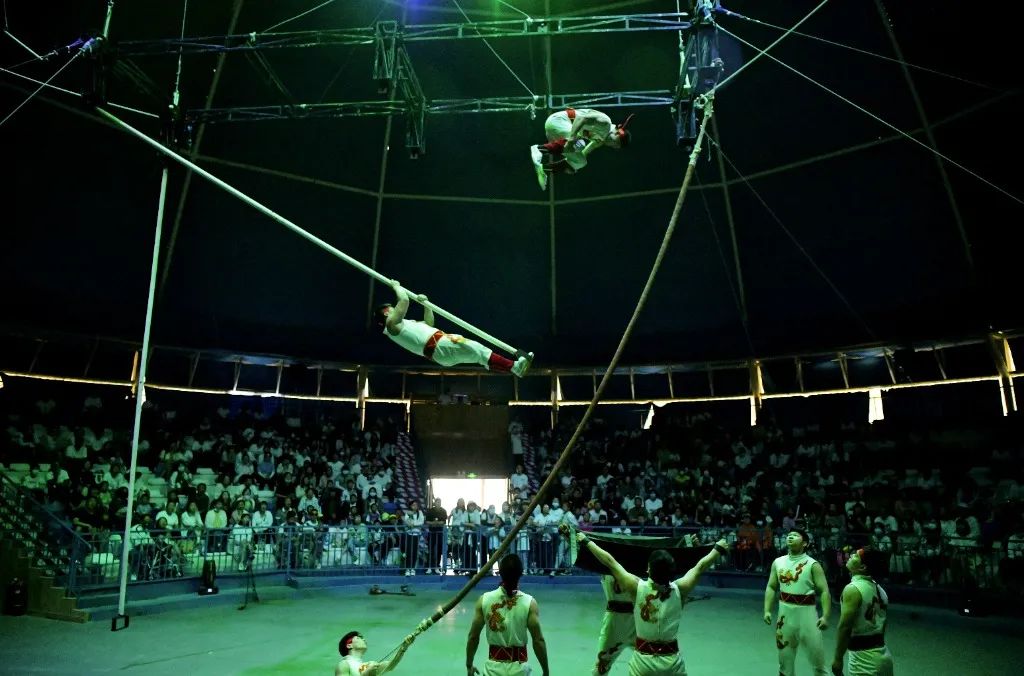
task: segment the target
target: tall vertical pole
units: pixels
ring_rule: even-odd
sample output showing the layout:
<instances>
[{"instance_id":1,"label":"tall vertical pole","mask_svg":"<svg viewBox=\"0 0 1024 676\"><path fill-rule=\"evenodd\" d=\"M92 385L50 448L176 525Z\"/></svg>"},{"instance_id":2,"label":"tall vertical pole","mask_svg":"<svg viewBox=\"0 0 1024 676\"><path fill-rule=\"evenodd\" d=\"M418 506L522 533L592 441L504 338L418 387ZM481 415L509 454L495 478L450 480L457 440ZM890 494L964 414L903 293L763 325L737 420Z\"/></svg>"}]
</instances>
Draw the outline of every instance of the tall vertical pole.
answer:
<instances>
[{"instance_id":1,"label":"tall vertical pole","mask_svg":"<svg viewBox=\"0 0 1024 676\"><path fill-rule=\"evenodd\" d=\"M925 134L928 144L935 152L933 156L942 182L957 226L964 250L965 257L972 280L975 274L975 266L971 246L952 186L945 167L945 162L939 154L937 142L909 68L904 59L903 54L895 35L890 18L881 0L875 0L876 7L885 29L896 57L900 61L902 70Z\"/></svg>"},{"instance_id":2,"label":"tall vertical pole","mask_svg":"<svg viewBox=\"0 0 1024 676\"><path fill-rule=\"evenodd\" d=\"M145 397L145 384L149 355L152 318L157 279L160 246L169 172L169 168L165 165L162 171L150 275L142 345L137 374L135 398L135 412L132 437L128 492L122 547L118 604L118 618L125 618L127 577L129 573L129 556L131 548L131 532L135 484L142 412ZM112 627L116 627L116 619Z\"/></svg>"},{"instance_id":3,"label":"tall vertical pole","mask_svg":"<svg viewBox=\"0 0 1024 676\"><path fill-rule=\"evenodd\" d=\"M550 289L551 329L552 335L557 335L557 269L556 244L555 193L555 177L553 173L549 177L550 184L548 194L550 270ZM553 98L553 83L551 38L548 34L544 39L545 49L545 55L546 103L545 110L550 110ZM545 0L545 19L550 19L550 0Z\"/></svg>"},{"instance_id":4,"label":"tall vertical pole","mask_svg":"<svg viewBox=\"0 0 1024 676\"><path fill-rule=\"evenodd\" d=\"M109 38L109 32L115 0L107 0L107 7L102 34L103 39L106 40Z\"/></svg>"},{"instance_id":5,"label":"tall vertical pole","mask_svg":"<svg viewBox=\"0 0 1024 676\"><path fill-rule=\"evenodd\" d=\"M380 167L372 245L370 267L376 269L378 259L381 224L388 156L393 124L393 115L388 115L386 121ZM375 280L371 277L369 281L366 326L368 331L373 320L373 310L375 291ZM389 100L393 100L395 92L395 84L393 81L389 87L390 91Z\"/></svg>"},{"instance_id":6,"label":"tall vertical pole","mask_svg":"<svg viewBox=\"0 0 1024 676\"><path fill-rule=\"evenodd\" d=\"M380 166L377 195L370 267L376 269L378 260L380 233L389 148L391 140L394 115L388 115L386 121ZM401 65L397 56L399 51L395 51L396 58L392 65L392 76L388 86L388 101L394 101L397 91ZM369 282L367 310L365 328L369 330L373 321L373 309L375 293L375 281L372 277ZM399 35L395 39L400 40L407 16L407 6L403 6L402 17L399 27ZM399 50L403 49L399 42Z\"/></svg>"},{"instance_id":7,"label":"tall vertical pole","mask_svg":"<svg viewBox=\"0 0 1024 676\"><path fill-rule=\"evenodd\" d=\"M185 173L181 192L177 201L176 209L159 285L159 297L163 297L165 290L178 234L183 218L184 210L190 190L193 174L192 170ZM215 65L214 74L204 104L204 110L209 109L212 105L224 68L227 51L219 52ZM195 160L199 155L206 128L205 123L200 123L196 131L195 137L188 154L189 160ZM234 6L228 28L228 34L234 34L244 0L235 0ZM177 107L180 96L177 85L173 97L173 102ZM180 78L181 62L179 55L178 77Z\"/></svg>"},{"instance_id":8,"label":"tall vertical pole","mask_svg":"<svg viewBox=\"0 0 1024 676\"><path fill-rule=\"evenodd\" d=\"M738 244L729 188L725 170L725 167L720 145L721 141L717 124L717 118L712 117L711 123L716 147L716 155L725 207L725 211L730 233L739 298L742 324L747 331L749 339L748 316L745 293L745 289L738 251Z\"/></svg>"}]
</instances>

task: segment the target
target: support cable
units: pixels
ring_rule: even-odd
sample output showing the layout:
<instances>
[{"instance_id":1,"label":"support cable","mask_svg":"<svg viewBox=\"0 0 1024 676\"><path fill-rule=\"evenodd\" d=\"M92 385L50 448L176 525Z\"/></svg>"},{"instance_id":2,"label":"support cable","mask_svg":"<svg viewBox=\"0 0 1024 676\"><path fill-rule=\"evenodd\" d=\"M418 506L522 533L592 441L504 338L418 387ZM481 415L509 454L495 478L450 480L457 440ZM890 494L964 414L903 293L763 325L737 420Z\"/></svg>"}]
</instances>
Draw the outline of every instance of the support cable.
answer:
<instances>
[{"instance_id":1,"label":"support cable","mask_svg":"<svg viewBox=\"0 0 1024 676\"><path fill-rule=\"evenodd\" d=\"M900 135L941 158L1018 203L1024 206L1024 200L951 158L918 139L844 96L770 54L766 54L766 50L760 53L766 56L790 71L872 118ZM722 31L751 48L760 51L760 48L724 28L718 27Z\"/></svg>"},{"instance_id":2,"label":"support cable","mask_svg":"<svg viewBox=\"0 0 1024 676\"><path fill-rule=\"evenodd\" d=\"M1002 89L994 85L976 81L927 67L914 64L901 59L888 56L857 47L799 31L788 29L792 34L872 57L954 80L979 87L996 91L1003 91ZM724 8L719 8L718 11L728 16L738 18L756 24L777 30L786 31L785 26L780 26L740 14Z\"/></svg>"},{"instance_id":3,"label":"support cable","mask_svg":"<svg viewBox=\"0 0 1024 676\"><path fill-rule=\"evenodd\" d=\"M743 65L718 84L718 89L723 87L747 68L756 62L770 50L776 46L794 32L796 28L803 24L822 8L829 0L821 0L823 1L819 4L800 20L763 50L754 47L759 53L752 59ZM731 35L733 34L720 26L716 26L721 30Z\"/></svg>"},{"instance_id":4,"label":"support cable","mask_svg":"<svg viewBox=\"0 0 1024 676\"><path fill-rule=\"evenodd\" d=\"M524 11L507 2L504 0L496 0L499 4L513 10L514 11L525 17L529 20L533 21L533 17Z\"/></svg>"},{"instance_id":5,"label":"support cable","mask_svg":"<svg viewBox=\"0 0 1024 676\"><path fill-rule=\"evenodd\" d=\"M8 74L40 85L44 88L54 90L74 97L81 98L81 93L66 89L25 75L2 67L0 67L0 72ZM108 102L108 106L147 117L159 119L161 115L147 111L142 110L119 104ZM59 105L51 99L41 98L51 104ZM14 85L6 85L14 88Z\"/></svg>"},{"instance_id":6,"label":"support cable","mask_svg":"<svg viewBox=\"0 0 1024 676\"><path fill-rule=\"evenodd\" d=\"M470 19L457 0L452 1L464 18L481 38L484 43L488 48L509 72L536 101L537 96L516 73L491 45L489 41L485 38L476 27L474 22Z\"/></svg>"},{"instance_id":7,"label":"support cable","mask_svg":"<svg viewBox=\"0 0 1024 676\"><path fill-rule=\"evenodd\" d=\"M714 146L720 155L750 190L772 218L820 276L846 307L872 340L878 340L875 333L838 287L817 263L811 255L763 198L732 161L724 152L715 138L709 136L709 142Z\"/></svg>"},{"instance_id":8,"label":"support cable","mask_svg":"<svg viewBox=\"0 0 1024 676\"><path fill-rule=\"evenodd\" d=\"M698 191L701 196L706 215L715 241L721 263L738 313L751 355L756 354L749 326L749 319L744 305L741 305L740 298L733 280L731 271L727 262L721 240L717 230L717 225L713 217L704 189ZM698 173L697 178L700 184L700 178Z\"/></svg>"},{"instance_id":9,"label":"support cable","mask_svg":"<svg viewBox=\"0 0 1024 676\"><path fill-rule=\"evenodd\" d=\"M268 33L273 30L293 21L303 17L334 2L336 0L325 0L325 1L311 8L271 26L263 30L262 33Z\"/></svg>"},{"instance_id":10,"label":"support cable","mask_svg":"<svg viewBox=\"0 0 1024 676\"><path fill-rule=\"evenodd\" d=\"M41 91L53 80L64 70L70 65L82 54L83 50L80 49L64 64L44 82L6 116L0 122L0 126L7 122L12 116L25 105ZM14 72L3 69L7 72Z\"/></svg>"}]
</instances>

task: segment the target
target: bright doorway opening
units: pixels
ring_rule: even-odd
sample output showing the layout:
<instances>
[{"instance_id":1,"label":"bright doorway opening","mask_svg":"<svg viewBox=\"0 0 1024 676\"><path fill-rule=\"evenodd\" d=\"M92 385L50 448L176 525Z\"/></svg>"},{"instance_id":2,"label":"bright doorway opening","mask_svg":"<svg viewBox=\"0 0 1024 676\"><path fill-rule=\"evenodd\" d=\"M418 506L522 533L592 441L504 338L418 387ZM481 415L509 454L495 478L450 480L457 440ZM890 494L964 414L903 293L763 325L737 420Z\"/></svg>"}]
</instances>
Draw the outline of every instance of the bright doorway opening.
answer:
<instances>
[{"instance_id":1,"label":"bright doorway opening","mask_svg":"<svg viewBox=\"0 0 1024 676\"><path fill-rule=\"evenodd\" d=\"M502 503L508 501L509 487L509 480L505 478L457 478L433 477L428 482L433 497L441 499L442 507L450 514L457 504L458 499L463 499L467 505L471 501L480 506L481 511L486 511L488 507L493 505L496 511L500 512Z\"/></svg>"}]
</instances>

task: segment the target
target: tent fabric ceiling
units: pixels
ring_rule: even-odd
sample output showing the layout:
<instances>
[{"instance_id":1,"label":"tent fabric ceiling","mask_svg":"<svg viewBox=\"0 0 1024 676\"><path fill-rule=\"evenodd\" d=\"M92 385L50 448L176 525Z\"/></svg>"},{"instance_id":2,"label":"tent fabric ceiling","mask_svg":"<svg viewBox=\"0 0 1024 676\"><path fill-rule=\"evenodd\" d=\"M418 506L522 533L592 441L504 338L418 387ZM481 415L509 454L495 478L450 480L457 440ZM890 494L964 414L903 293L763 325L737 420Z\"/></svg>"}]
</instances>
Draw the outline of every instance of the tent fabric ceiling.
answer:
<instances>
[{"instance_id":1,"label":"tent fabric ceiling","mask_svg":"<svg viewBox=\"0 0 1024 676\"><path fill-rule=\"evenodd\" d=\"M726 169L749 326L742 326L732 240L715 152L705 149L677 233L626 360L633 363L729 358L1024 326L1017 268L1022 205L947 164L973 257L972 270L933 155L907 140L879 142L893 131L763 57L717 94L716 115L722 148L735 166ZM555 313L552 319L550 209L527 161L527 147L543 138L543 118L521 113L428 116L426 154L413 161L404 150L405 120L393 121L375 268L512 344L535 350L547 364L586 365L607 362L647 276L685 170L686 155L675 146L674 123L666 108L610 109L615 120L636 111L631 148L599 151L580 175L554 179ZM8 174L0 253L0 324L137 338L142 332L161 160L147 147L81 113L73 99L43 92L0 128ZM154 340L160 343L388 364L407 363L411 357L369 333L366 314L370 280L209 184L197 179L191 185L154 321ZM365 263L373 260L374 223L385 119L359 118L208 124L199 164ZM978 108L934 128L940 150L1017 196L1024 194L1018 62L1011 22L972 22L960 2L886 3L893 27L907 61L994 86L987 88L918 70L911 71L929 120L935 122ZM554 93L671 89L678 70L677 33L664 31L552 37L551 43ZM792 35L771 53L906 131L923 126L899 65ZM372 46L267 50L262 52L295 99L304 102L377 99ZM409 43L409 56L428 98L522 95L525 90L479 40ZM43 52L100 29L106 2L66 2L8 6L8 30ZM802 31L880 54L894 53L874 1L830 2L801 27ZM111 34L114 41L177 37L183 3L115 3ZM218 107L284 102L242 53L227 55L213 103ZM345 0L329 4L280 30L366 26L401 14L400 1ZM532 91L546 92L543 37L494 39L490 42ZM217 62L215 54L185 57L181 90L185 108L202 108ZM260 31L319 3L268 3L244 1L236 32ZM789 27L818 3L732 0L730 10ZM190 3L185 30L189 36L225 34L234 3ZM672 0L572 3L573 14L675 12ZM409 1L408 23L462 22L451 0ZM174 85L175 56L132 59L168 98ZM109 82L108 100L156 112L165 106L118 77ZM779 32L730 17L721 23L754 44L767 45ZM460 1L474 20L518 16L493 0ZM163 249L165 255L185 172L173 165ZM2 110L11 111L32 90L3 74ZM721 37L729 72L753 58L753 51ZM774 168L874 141L872 146L773 173ZM62 61L52 60L15 69L45 80ZM86 71L75 64L54 83L80 89ZM6 37L0 55L6 67L28 54ZM544 14L543 0L511 0L534 17ZM126 113L124 117L155 137L158 124ZM551 0L552 13L565 12L570 3Z\"/></svg>"}]
</instances>

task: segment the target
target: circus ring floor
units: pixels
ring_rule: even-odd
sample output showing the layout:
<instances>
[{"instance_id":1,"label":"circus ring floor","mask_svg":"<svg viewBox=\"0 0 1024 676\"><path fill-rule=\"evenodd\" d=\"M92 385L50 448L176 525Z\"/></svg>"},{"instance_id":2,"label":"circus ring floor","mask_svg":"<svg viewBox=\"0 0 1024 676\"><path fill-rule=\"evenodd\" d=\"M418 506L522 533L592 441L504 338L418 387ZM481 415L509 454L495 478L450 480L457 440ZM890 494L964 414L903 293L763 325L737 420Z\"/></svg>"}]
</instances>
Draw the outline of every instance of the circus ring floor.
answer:
<instances>
[{"instance_id":1,"label":"circus ring floor","mask_svg":"<svg viewBox=\"0 0 1024 676\"><path fill-rule=\"evenodd\" d=\"M273 579L257 580L261 601L238 611L242 597L225 580L219 596L199 597L193 592L149 602L129 602L130 628L111 633L109 610L96 609L89 624L71 624L30 617L0 617L0 674L91 674L202 675L332 674L337 660L337 641L344 632L357 628L367 636L370 659L382 657L462 584L464 578L414 578L349 580L345 586L286 586ZM892 604L886 638L896 661L896 673L911 676L1000 676L1024 673L1024 621L1002 617L964 618L949 610ZM773 630L761 623L761 595L759 590L700 587L684 612L679 640L690 675L760 676L777 673ZM537 597L553 675L587 676L593 663L604 598L595 580L526 578L521 588ZM460 606L418 639L394 673L416 675L464 675L464 650L473 599L496 581L482 583ZM415 596L370 596L367 592L372 581L396 592L400 584L410 583ZM835 639L837 611L824 639L829 662ZM628 651L611 674L627 674ZM810 666L798 656L798 674L811 674ZM487 645L479 650L476 665L482 668ZM530 661L538 675L537 661L531 650Z\"/></svg>"}]
</instances>

